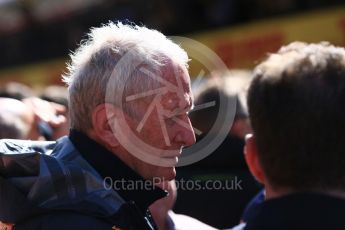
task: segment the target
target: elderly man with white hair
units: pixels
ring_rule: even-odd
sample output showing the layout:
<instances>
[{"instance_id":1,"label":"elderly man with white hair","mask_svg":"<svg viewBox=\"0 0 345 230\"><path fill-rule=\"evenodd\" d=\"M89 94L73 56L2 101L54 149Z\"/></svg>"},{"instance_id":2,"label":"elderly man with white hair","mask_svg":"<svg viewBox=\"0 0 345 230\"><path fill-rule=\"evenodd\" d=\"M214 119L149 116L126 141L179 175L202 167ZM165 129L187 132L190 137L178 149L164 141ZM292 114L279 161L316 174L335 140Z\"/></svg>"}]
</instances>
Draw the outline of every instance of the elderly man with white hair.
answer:
<instances>
[{"instance_id":1,"label":"elderly man with white hair","mask_svg":"<svg viewBox=\"0 0 345 230\"><path fill-rule=\"evenodd\" d=\"M93 28L88 37L71 56L71 61L63 78L69 87L69 103L71 130L69 136L61 138L57 142L1 141L0 146L0 178L1 184L0 203L0 219L5 226L19 229L157 229L148 209L154 201L166 196L166 192L158 187L154 186L155 182L171 180L175 177L175 166L183 147L194 144L195 136L188 115L193 105L190 81L187 69L188 56L186 52L159 32L139 26L110 23L99 28Z\"/></svg>"}]
</instances>

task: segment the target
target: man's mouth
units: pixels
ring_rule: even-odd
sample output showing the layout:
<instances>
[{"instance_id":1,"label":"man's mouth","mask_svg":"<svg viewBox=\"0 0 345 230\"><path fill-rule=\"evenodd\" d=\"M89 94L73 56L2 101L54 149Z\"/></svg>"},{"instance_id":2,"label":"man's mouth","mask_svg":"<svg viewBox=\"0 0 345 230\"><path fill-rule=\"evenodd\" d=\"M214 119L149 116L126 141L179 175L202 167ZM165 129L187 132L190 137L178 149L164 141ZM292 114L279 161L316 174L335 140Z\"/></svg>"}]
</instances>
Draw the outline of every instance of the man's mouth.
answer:
<instances>
[{"instance_id":1,"label":"man's mouth","mask_svg":"<svg viewBox=\"0 0 345 230\"><path fill-rule=\"evenodd\" d=\"M160 159L162 159L162 163L163 161L165 166L166 165L168 167L175 167L178 162L178 156L173 156L169 157L164 157Z\"/></svg>"},{"instance_id":2,"label":"man's mouth","mask_svg":"<svg viewBox=\"0 0 345 230\"><path fill-rule=\"evenodd\" d=\"M167 149L162 151L161 156L163 158L175 158L175 157L177 158L181 156L182 152L182 147L178 149Z\"/></svg>"}]
</instances>

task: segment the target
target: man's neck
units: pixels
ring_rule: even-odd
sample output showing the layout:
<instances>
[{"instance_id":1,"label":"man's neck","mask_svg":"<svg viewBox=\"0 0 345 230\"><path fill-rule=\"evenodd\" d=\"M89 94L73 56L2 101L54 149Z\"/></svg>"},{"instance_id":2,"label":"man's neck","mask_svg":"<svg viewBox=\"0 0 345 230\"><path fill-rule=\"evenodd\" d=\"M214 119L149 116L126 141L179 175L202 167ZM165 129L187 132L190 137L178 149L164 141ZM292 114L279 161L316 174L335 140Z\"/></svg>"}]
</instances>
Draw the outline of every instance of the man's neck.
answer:
<instances>
[{"instance_id":1,"label":"man's neck","mask_svg":"<svg viewBox=\"0 0 345 230\"><path fill-rule=\"evenodd\" d=\"M115 147L110 146L106 143L93 132L93 130L89 130L85 133L88 137L104 147L105 148L110 152L114 154L115 155L130 168L138 173L136 169L135 168L134 160L133 159L133 155L129 153L120 145L118 145ZM148 179L146 178L142 177L145 179ZM142 176L144 175L139 175Z\"/></svg>"},{"instance_id":2,"label":"man's neck","mask_svg":"<svg viewBox=\"0 0 345 230\"><path fill-rule=\"evenodd\" d=\"M155 201L168 195L165 191L155 186L151 185L147 188L144 178L128 166L126 162L121 159L118 154L115 154L107 148L85 134L75 130L71 130L69 137L74 146L83 157L100 175L105 180L107 177L107 182L111 184L114 190L116 190L120 195L123 198L127 201L133 200L144 211Z\"/></svg>"},{"instance_id":3,"label":"man's neck","mask_svg":"<svg viewBox=\"0 0 345 230\"><path fill-rule=\"evenodd\" d=\"M265 188L265 200L278 198L282 196L284 196L290 194L294 192L292 189L284 188L278 187L280 188L269 186L271 185L266 185Z\"/></svg>"}]
</instances>

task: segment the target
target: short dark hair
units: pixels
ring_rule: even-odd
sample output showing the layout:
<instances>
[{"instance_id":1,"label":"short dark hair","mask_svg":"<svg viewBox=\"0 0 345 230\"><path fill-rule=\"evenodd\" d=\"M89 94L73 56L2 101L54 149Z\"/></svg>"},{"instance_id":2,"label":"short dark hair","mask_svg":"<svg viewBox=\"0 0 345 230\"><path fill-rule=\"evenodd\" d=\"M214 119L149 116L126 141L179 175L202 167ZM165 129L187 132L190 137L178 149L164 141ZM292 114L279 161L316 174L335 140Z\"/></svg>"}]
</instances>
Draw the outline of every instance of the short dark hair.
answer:
<instances>
[{"instance_id":1,"label":"short dark hair","mask_svg":"<svg viewBox=\"0 0 345 230\"><path fill-rule=\"evenodd\" d=\"M269 56L267 60L256 67L254 71L254 78L248 91L248 105L251 122L256 139L259 153L259 158L266 176L273 187L286 187L301 190L312 190L345 189L345 49L325 43L311 44L295 42L287 46L283 47L276 53Z\"/></svg>"}]
</instances>

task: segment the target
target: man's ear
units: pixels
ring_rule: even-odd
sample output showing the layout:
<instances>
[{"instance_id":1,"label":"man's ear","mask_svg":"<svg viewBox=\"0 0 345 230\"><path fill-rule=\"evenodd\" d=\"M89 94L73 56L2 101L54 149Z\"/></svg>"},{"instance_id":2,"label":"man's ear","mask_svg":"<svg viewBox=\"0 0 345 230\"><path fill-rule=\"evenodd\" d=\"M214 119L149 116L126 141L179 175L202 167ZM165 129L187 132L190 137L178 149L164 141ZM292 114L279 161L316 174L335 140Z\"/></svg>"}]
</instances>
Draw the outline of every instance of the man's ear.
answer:
<instances>
[{"instance_id":1,"label":"man's ear","mask_svg":"<svg viewBox=\"0 0 345 230\"><path fill-rule=\"evenodd\" d=\"M247 134L245 140L245 144L244 153L246 162L251 173L260 183L265 184L266 180L266 178L261 164L259 159L257 145L256 146L255 136L252 134Z\"/></svg>"},{"instance_id":2,"label":"man's ear","mask_svg":"<svg viewBox=\"0 0 345 230\"><path fill-rule=\"evenodd\" d=\"M118 147L119 143L119 142L115 136L114 132L112 131L116 129L113 127L112 129L111 125L114 125L114 120L117 115L115 106L108 104L101 104L97 106L93 109L92 116L92 123L93 127L92 134L96 139L106 146L110 148Z\"/></svg>"}]
</instances>

